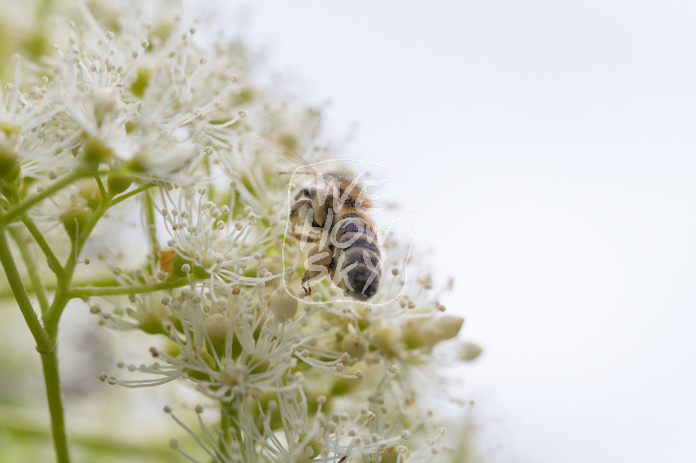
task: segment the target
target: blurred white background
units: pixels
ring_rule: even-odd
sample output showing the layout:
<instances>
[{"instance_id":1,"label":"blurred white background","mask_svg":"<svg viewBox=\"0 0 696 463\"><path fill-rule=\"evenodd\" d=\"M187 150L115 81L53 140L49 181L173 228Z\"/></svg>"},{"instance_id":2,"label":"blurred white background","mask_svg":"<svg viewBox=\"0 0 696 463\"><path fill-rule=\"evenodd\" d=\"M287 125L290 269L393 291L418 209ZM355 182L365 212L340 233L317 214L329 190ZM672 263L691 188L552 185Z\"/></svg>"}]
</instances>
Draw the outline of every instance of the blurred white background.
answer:
<instances>
[{"instance_id":1,"label":"blurred white background","mask_svg":"<svg viewBox=\"0 0 696 463\"><path fill-rule=\"evenodd\" d=\"M476 409L483 426L481 441L492 460L542 463L691 461L696 451L696 313L696 15L696 3L684 1L445 1L230 1L218 19L235 32L245 7L249 19L245 35L256 48L267 48L267 68L299 77L288 85L308 101L327 103L326 136L341 139L355 122L358 130L346 155L386 164L402 174L415 205L417 245L442 282L451 274L457 285L445 302L449 309L466 317L464 336L484 346L484 355L467 369L461 392L477 402Z\"/></svg>"}]
</instances>

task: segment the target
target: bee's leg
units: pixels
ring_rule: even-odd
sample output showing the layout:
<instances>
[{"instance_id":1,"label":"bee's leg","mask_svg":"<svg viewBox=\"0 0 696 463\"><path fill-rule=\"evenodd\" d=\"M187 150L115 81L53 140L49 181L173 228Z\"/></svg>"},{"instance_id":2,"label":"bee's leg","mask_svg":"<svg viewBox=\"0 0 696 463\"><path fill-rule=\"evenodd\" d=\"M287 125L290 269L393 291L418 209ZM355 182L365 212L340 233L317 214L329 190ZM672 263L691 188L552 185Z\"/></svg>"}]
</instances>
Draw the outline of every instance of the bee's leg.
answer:
<instances>
[{"instance_id":1,"label":"bee's leg","mask_svg":"<svg viewBox=\"0 0 696 463\"><path fill-rule=\"evenodd\" d=\"M328 269L328 273L331 280L332 281L334 281L335 274L337 262L335 261L337 260L335 256L334 255L330 263L327 268Z\"/></svg>"},{"instance_id":2,"label":"bee's leg","mask_svg":"<svg viewBox=\"0 0 696 463\"><path fill-rule=\"evenodd\" d=\"M289 219L294 225L290 235L297 239L303 239L309 242L315 242L320 240L324 231L315 221L314 210L311 199L307 198L301 198L291 208ZM302 231L298 232L294 229L302 224Z\"/></svg>"},{"instance_id":3,"label":"bee's leg","mask_svg":"<svg viewBox=\"0 0 696 463\"><path fill-rule=\"evenodd\" d=\"M300 224L304 228L306 228L308 217L312 208L312 201L308 198L301 198L292 205L290 212L289 219L293 226L290 235L297 239L303 238L311 240L308 234L301 232L294 231Z\"/></svg>"},{"instance_id":4,"label":"bee's leg","mask_svg":"<svg viewBox=\"0 0 696 463\"><path fill-rule=\"evenodd\" d=\"M307 188L303 188L296 194L294 199L297 200L301 199L302 198L309 198L311 197L310 190Z\"/></svg>"},{"instance_id":5,"label":"bee's leg","mask_svg":"<svg viewBox=\"0 0 696 463\"><path fill-rule=\"evenodd\" d=\"M307 198L301 198L292 205L291 208L289 218L292 221L297 224L306 222L308 217L309 211L312 210L312 203L311 199Z\"/></svg>"},{"instance_id":6,"label":"bee's leg","mask_svg":"<svg viewBox=\"0 0 696 463\"><path fill-rule=\"evenodd\" d=\"M330 245L325 244L324 247L320 247L320 245L316 245L309 251L307 259L305 263L306 270L303 275L302 282L302 287L307 295L311 294L311 289L309 285L316 284L324 279L327 274L332 262L333 258L332 250Z\"/></svg>"},{"instance_id":7,"label":"bee's leg","mask_svg":"<svg viewBox=\"0 0 696 463\"><path fill-rule=\"evenodd\" d=\"M309 270L306 270L303 275L302 282L301 286L307 296L310 295L312 291L309 282L311 278L311 276Z\"/></svg>"},{"instance_id":8,"label":"bee's leg","mask_svg":"<svg viewBox=\"0 0 696 463\"><path fill-rule=\"evenodd\" d=\"M307 242L316 242L320 240L322 236L322 229L318 229L314 228L307 230L295 231L294 227L289 233L289 235L298 240L303 239Z\"/></svg>"},{"instance_id":9,"label":"bee's leg","mask_svg":"<svg viewBox=\"0 0 696 463\"><path fill-rule=\"evenodd\" d=\"M320 240L322 236L323 232L323 228L312 227L312 229L308 230L307 231L307 240L311 242L316 242Z\"/></svg>"}]
</instances>

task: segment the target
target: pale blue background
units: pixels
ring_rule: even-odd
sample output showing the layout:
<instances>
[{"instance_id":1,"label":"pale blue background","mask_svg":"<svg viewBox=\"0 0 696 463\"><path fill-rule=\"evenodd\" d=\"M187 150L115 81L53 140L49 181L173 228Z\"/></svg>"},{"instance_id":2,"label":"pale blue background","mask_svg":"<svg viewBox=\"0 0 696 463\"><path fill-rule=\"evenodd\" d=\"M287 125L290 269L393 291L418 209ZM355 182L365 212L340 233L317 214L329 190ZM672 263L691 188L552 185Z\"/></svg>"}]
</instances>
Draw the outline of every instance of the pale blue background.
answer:
<instances>
[{"instance_id":1,"label":"pale blue background","mask_svg":"<svg viewBox=\"0 0 696 463\"><path fill-rule=\"evenodd\" d=\"M451 310L466 317L464 335L486 348L481 360L467 369L461 393L476 400L477 414L483 424L481 443L494 460L547 463L692 461L696 452L696 316L694 312L696 297L696 2L672 0L654 1L291 1L227 2L227 12L218 17L233 32L240 19L237 6L249 7L248 35L255 47L268 47L268 68L300 76L287 86L310 102L333 102L326 110L328 137L342 137L354 121L359 127L348 154L391 166L402 174L414 201L417 243L440 279L454 275L457 289L445 302Z\"/></svg>"}]
</instances>

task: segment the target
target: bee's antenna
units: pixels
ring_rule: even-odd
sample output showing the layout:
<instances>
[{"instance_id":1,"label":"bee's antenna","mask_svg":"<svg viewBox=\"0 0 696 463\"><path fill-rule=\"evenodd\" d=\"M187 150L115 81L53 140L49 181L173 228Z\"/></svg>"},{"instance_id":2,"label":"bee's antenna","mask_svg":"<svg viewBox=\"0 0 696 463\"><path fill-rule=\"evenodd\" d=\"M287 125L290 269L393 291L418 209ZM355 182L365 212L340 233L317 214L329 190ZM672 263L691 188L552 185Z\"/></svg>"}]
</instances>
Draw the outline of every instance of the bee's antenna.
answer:
<instances>
[{"instance_id":1,"label":"bee's antenna","mask_svg":"<svg viewBox=\"0 0 696 463\"><path fill-rule=\"evenodd\" d=\"M282 175L292 175L293 173L296 175L317 175L313 172L294 172L286 171L282 171L278 173Z\"/></svg>"}]
</instances>

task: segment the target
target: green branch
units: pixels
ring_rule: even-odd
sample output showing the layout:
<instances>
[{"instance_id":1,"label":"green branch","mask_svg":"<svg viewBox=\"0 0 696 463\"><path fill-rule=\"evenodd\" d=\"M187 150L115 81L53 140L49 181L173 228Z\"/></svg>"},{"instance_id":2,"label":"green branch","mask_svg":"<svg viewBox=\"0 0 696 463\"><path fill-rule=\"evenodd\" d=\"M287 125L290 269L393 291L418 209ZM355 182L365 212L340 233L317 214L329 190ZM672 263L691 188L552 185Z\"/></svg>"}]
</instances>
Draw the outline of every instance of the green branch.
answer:
<instances>
[{"instance_id":1,"label":"green branch","mask_svg":"<svg viewBox=\"0 0 696 463\"><path fill-rule=\"evenodd\" d=\"M91 175L89 171L82 169L76 169L76 170L67 175L54 183L49 187L36 195L21 202L9 210L0 217L0 226L10 223L15 217L24 212L41 201L51 196L63 188L69 185L75 181L86 176Z\"/></svg>"},{"instance_id":2,"label":"green branch","mask_svg":"<svg viewBox=\"0 0 696 463\"><path fill-rule=\"evenodd\" d=\"M115 198L111 202L112 206L117 204L125 200L151 188L156 185L149 183L139 187L120 196Z\"/></svg>"},{"instance_id":3,"label":"green branch","mask_svg":"<svg viewBox=\"0 0 696 463\"><path fill-rule=\"evenodd\" d=\"M63 268L58 259L53 252L50 246L27 213L22 213L20 217L23 223L34 239L46 257L50 269L57 275L63 272Z\"/></svg>"},{"instance_id":4,"label":"green branch","mask_svg":"<svg viewBox=\"0 0 696 463\"><path fill-rule=\"evenodd\" d=\"M185 277L174 280L151 284L138 286L96 287L98 288L76 288L71 290L68 294L69 298L82 298L104 296L125 295L147 293L167 289L171 289L187 285L190 281Z\"/></svg>"},{"instance_id":5,"label":"green branch","mask_svg":"<svg viewBox=\"0 0 696 463\"><path fill-rule=\"evenodd\" d=\"M82 229L78 231L77 236L73 238L70 253L65 265L62 273L58 278L56 290L53 303L49 309L45 321L45 328L49 335L57 334L58 323L67 304L71 298L69 294L70 288L72 284L72 280L79 257L83 247L97 223L103 216L110 206L110 202L108 198L102 197L99 205Z\"/></svg>"},{"instance_id":6,"label":"green branch","mask_svg":"<svg viewBox=\"0 0 696 463\"><path fill-rule=\"evenodd\" d=\"M11 227L9 231L13 238L21 254L29 275L30 282L38 300L42 316L45 316L49 306L48 300L46 296L45 290L37 269L35 259L25 240L24 235L21 230L15 227Z\"/></svg>"},{"instance_id":7,"label":"green branch","mask_svg":"<svg viewBox=\"0 0 696 463\"><path fill-rule=\"evenodd\" d=\"M43 367L47 398L51 419L51 423L54 446L58 463L69 463L70 460L68 450L59 374L57 359L55 333L52 335L42 326L34 309L25 288L6 239L5 227L0 227L0 261L4 269L18 305L36 343L36 348L40 355Z\"/></svg>"},{"instance_id":8,"label":"green branch","mask_svg":"<svg viewBox=\"0 0 696 463\"><path fill-rule=\"evenodd\" d=\"M102 198L106 198L108 194L99 175L95 175L94 177L100 191L101 196Z\"/></svg>"},{"instance_id":9,"label":"green branch","mask_svg":"<svg viewBox=\"0 0 696 463\"><path fill-rule=\"evenodd\" d=\"M157 241L155 225L155 217L154 204L149 193L144 196L145 219L147 228L146 231L150 240L151 249ZM153 266L157 266L160 257L157 252L155 252L152 260L148 264L148 269L154 273Z\"/></svg>"},{"instance_id":10,"label":"green branch","mask_svg":"<svg viewBox=\"0 0 696 463\"><path fill-rule=\"evenodd\" d=\"M49 351L53 349L52 343L46 332L42 326L36 313L32 305L27 292L15 263L14 258L9 248L7 241L4 227L0 227L0 260L7 276L7 279L22 314L36 342L38 351Z\"/></svg>"},{"instance_id":11,"label":"green branch","mask_svg":"<svg viewBox=\"0 0 696 463\"><path fill-rule=\"evenodd\" d=\"M52 434L58 463L69 463L70 459L67 444L67 439L64 416L57 356L57 350L53 349L49 352L40 352L43 370L51 421Z\"/></svg>"}]
</instances>

